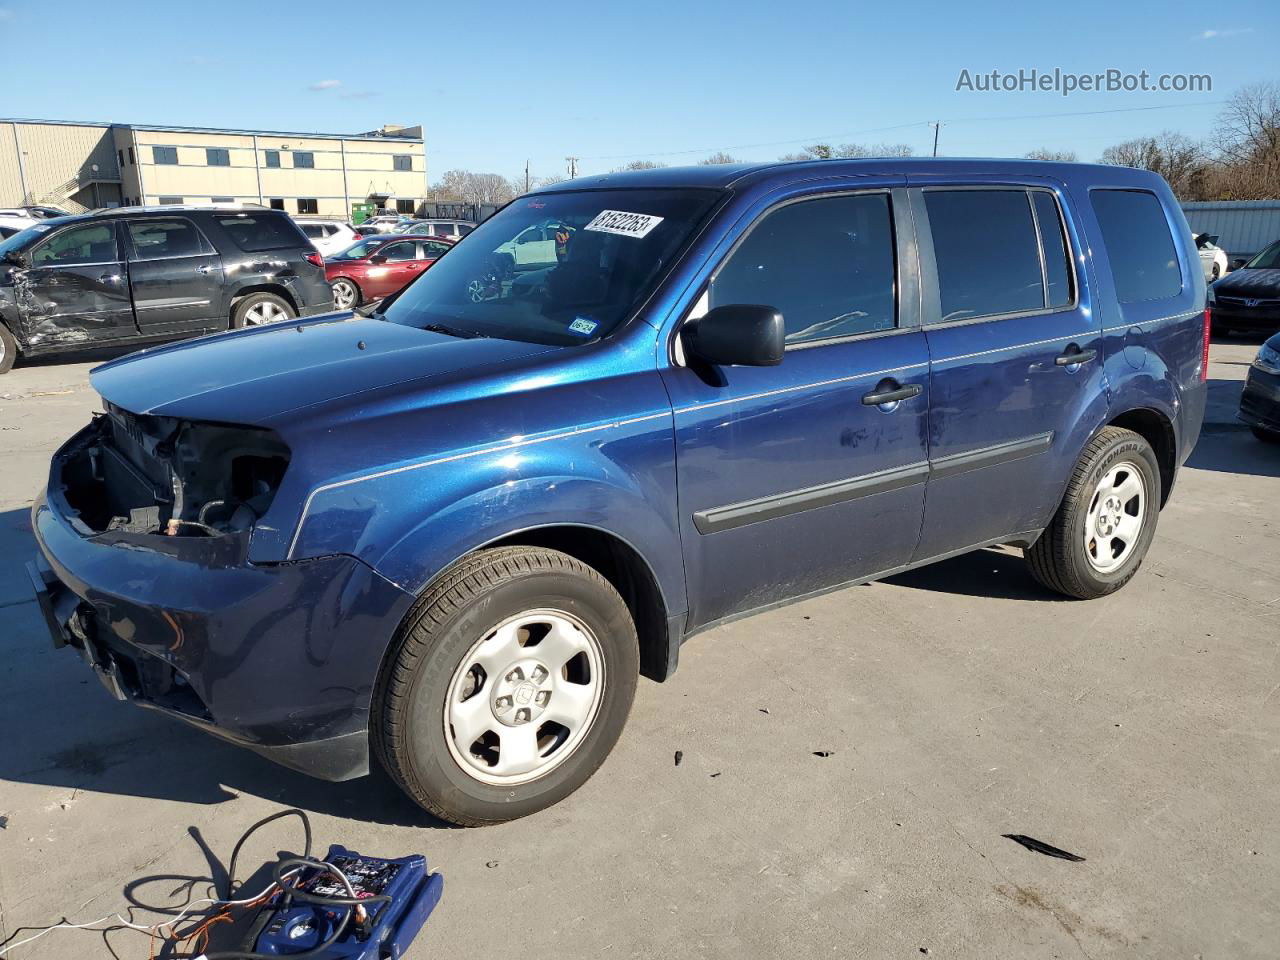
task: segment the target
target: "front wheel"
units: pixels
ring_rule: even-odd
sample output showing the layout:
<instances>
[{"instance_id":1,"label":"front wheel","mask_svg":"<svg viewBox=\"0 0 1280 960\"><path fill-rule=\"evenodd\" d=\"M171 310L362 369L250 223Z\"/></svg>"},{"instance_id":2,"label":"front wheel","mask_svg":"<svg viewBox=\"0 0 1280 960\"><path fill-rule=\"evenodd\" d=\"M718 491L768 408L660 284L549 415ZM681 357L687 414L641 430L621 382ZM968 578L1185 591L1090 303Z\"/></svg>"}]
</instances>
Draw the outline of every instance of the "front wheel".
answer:
<instances>
[{"instance_id":1,"label":"front wheel","mask_svg":"<svg viewBox=\"0 0 1280 960\"><path fill-rule=\"evenodd\" d=\"M361 293L355 282L345 277L337 278L332 284L331 288L335 307L340 310L352 309L361 303Z\"/></svg>"},{"instance_id":2,"label":"front wheel","mask_svg":"<svg viewBox=\"0 0 1280 960\"><path fill-rule=\"evenodd\" d=\"M639 666L638 639L628 608L615 589L596 570L561 552L527 547L483 550L443 574L423 595L402 626L375 693L371 722L374 751L388 772L415 802L438 817L465 826L492 824L528 815L558 802L586 782L613 748L624 726L635 694Z\"/></svg>"},{"instance_id":3,"label":"front wheel","mask_svg":"<svg viewBox=\"0 0 1280 960\"><path fill-rule=\"evenodd\" d=\"M1150 444L1137 433L1116 427L1106 427L1088 444L1076 466L1062 502L1051 523L1026 553L1032 575L1045 587L1074 598L1091 599L1112 593L1129 581L1141 565L1155 533L1161 499L1161 481L1158 463Z\"/></svg>"}]
</instances>

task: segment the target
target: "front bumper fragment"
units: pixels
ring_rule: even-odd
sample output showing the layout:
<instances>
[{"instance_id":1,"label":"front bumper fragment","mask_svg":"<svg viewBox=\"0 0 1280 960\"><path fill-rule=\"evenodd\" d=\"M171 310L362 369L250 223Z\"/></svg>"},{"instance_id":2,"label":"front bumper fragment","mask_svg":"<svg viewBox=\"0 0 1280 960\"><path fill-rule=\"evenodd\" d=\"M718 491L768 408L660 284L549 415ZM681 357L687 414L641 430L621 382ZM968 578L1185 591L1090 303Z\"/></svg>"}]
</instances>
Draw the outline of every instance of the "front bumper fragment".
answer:
<instances>
[{"instance_id":1,"label":"front bumper fragment","mask_svg":"<svg viewBox=\"0 0 1280 960\"><path fill-rule=\"evenodd\" d=\"M333 556L286 564L255 565L217 539L87 535L57 510L61 501L55 490L32 505L32 523L40 553L27 568L55 647L75 647L113 696L169 714L293 768L327 779L346 779L366 773L369 767L368 728L372 692L386 648L413 598L352 556Z\"/></svg>"}]
</instances>

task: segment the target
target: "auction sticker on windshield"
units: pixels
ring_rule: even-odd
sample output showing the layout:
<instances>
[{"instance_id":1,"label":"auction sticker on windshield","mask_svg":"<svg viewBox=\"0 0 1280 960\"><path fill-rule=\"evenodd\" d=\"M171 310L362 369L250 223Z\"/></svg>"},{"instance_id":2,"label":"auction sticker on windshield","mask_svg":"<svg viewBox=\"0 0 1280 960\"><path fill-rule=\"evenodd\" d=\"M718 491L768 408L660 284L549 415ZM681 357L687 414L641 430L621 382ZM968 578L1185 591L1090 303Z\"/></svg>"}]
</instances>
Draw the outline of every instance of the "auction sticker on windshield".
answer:
<instances>
[{"instance_id":1,"label":"auction sticker on windshield","mask_svg":"<svg viewBox=\"0 0 1280 960\"><path fill-rule=\"evenodd\" d=\"M604 210L585 226L583 230L609 233L636 238L644 238L665 218L657 216L613 210Z\"/></svg>"}]
</instances>

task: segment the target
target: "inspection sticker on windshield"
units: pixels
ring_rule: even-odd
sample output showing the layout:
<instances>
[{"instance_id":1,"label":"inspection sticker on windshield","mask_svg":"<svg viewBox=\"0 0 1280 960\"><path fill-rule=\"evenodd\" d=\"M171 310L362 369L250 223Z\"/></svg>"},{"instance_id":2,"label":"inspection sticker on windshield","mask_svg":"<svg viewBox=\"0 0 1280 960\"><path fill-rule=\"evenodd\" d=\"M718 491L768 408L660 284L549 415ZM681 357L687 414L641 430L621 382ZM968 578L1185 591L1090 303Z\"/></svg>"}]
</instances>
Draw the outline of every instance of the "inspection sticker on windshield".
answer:
<instances>
[{"instance_id":1,"label":"inspection sticker on windshield","mask_svg":"<svg viewBox=\"0 0 1280 960\"><path fill-rule=\"evenodd\" d=\"M572 332L584 336L588 336L592 335L598 326L598 322L582 317L578 317L570 323L568 329Z\"/></svg>"},{"instance_id":2,"label":"inspection sticker on windshield","mask_svg":"<svg viewBox=\"0 0 1280 960\"><path fill-rule=\"evenodd\" d=\"M653 230L664 218L650 215L611 210L604 210L585 226L583 230L602 232L637 238L643 238Z\"/></svg>"}]
</instances>

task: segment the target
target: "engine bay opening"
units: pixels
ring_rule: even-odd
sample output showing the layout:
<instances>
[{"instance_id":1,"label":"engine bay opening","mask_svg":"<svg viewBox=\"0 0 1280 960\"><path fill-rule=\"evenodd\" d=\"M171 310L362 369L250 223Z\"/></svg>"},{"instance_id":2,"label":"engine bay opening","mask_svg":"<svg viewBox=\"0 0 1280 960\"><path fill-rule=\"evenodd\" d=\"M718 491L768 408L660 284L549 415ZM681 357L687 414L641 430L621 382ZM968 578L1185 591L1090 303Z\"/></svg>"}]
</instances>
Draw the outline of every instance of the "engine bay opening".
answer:
<instances>
[{"instance_id":1,"label":"engine bay opening","mask_svg":"<svg viewBox=\"0 0 1280 960\"><path fill-rule=\"evenodd\" d=\"M136 415L108 403L104 414L96 414L90 427L61 454L61 490L69 507L93 534L114 531L182 537L216 537L249 531L269 507L289 464L289 450L273 431L252 427L187 421L175 418Z\"/></svg>"}]
</instances>

